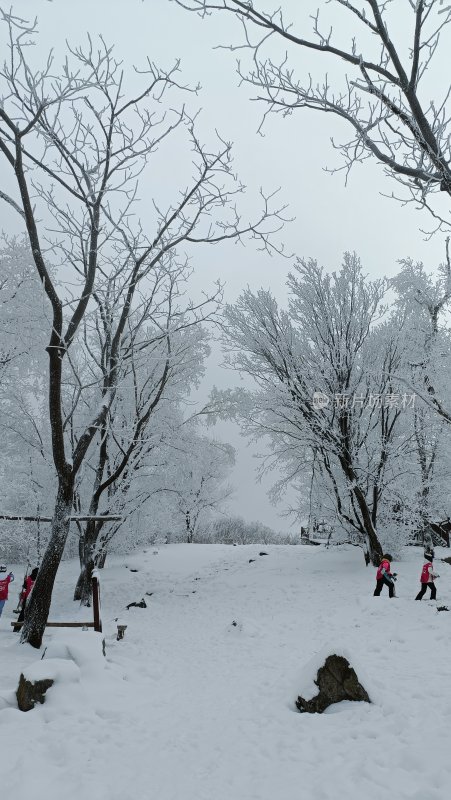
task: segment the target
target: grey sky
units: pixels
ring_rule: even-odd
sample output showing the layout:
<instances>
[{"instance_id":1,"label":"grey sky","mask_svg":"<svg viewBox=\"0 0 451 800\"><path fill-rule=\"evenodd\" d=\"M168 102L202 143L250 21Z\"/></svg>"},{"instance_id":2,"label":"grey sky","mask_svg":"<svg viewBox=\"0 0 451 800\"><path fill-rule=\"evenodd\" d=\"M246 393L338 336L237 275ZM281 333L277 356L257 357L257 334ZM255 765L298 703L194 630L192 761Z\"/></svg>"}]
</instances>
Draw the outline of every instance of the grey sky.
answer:
<instances>
[{"instance_id":1,"label":"grey sky","mask_svg":"<svg viewBox=\"0 0 451 800\"><path fill-rule=\"evenodd\" d=\"M346 137L347 131L330 116L302 111L288 118L274 118L266 125L264 137L257 134L263 106L249 100L252 91L246 86L238 88L234 53L213 49L214 45L240 41L240 28L223 13L205 22L165 0L60 0L14 0L13 11L26 18L39 17L39 53L51 47L62 53L65 38L77 45L89 30L92 37L101 32L108 44L115 43L117 57L123 59L126 67L145 64L146 57L165 67L180 57L183 81L194 85L200 81L202 89L198 97L190 97L191 108L202 108L198 126L207 141L216 128L225 139L234 141L235 167L249 191L242 206L250 217L261 184L268 191L281 186L280 195L297 221L287 226L283 236L287 251L315 257L329 269L338 267L344 250L356 250L370 276L396 273L398 259L409 256L422 261L432 270L444 257L444 237L437 236L427 243L419 227L429 227L430 221L425 215L381 196L394 188L377 163L369 162L354 169L346 188L343 173L332 176L323 171L325 166L340 166L339 156L330 146L330 135ZM193 291L212 284L218 276L226 282L226 300L233 301L248 283L252 288L269 287L283 302L285 278L291 262L256 252L251 247L229 246L196 251ZM238 490L232 505L233 512L268 523L278 529L288 529L288 525L269 504L266 494L270 481L257 486L253 476L255 461L232 425L220 425L217 434L230 439L241 451L233 480ZM320 5L326 17L332 7L320 0L283 0L286 17L302 21ZM238 377L219 368L216 354L210 361L202 393L215 383L222 387L236 383ZM319 79L326 68L325 60L294 53L301 71L312 71ZM162 193L165 183L177 179L177 168L183 169L174 155L170 175L166 166L155 176L156 191ZM395 28L408 44L401 22L404 3L399 3L394 17ZM263 0L264 7L275 8L281 0ZM449 79L443 78L438 90L444 92ZM339 37L345 37L348 31L339 27ZM151 198L154 186L145 188ZM334 71L333 60L326 67Z\"/></svg>"}]
</instances>

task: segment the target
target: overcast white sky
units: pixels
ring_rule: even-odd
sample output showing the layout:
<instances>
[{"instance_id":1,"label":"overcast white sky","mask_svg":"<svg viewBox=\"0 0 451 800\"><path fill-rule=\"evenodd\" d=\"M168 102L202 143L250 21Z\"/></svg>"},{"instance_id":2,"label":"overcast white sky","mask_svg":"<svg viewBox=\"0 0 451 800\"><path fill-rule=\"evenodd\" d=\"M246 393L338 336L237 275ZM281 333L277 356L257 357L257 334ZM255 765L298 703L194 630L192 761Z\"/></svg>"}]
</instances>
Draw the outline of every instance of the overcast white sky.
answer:
<instances>
[{"instance_id":1,"label":"overcast white sky","mask_svg":"<svg viewBox=\"0 0 451 800\"><path fill-rule=\"evenodd\" d=\"M234 141L235 167L249 191L243 207L250 216L260 185L269 191L281 186L281 197L296 219L282 234L288 251L315 258L331 270L338 267L344 250L356 250L370 276L396 274L398 260L407 256L423 261L432 270L444 257L444 238L438 236L427 242L419 227L428 227L430 220L412 208L403 207L382 196L395 188L376 163L368 162L354 170L345 188L343 173L332 176L323 171L325 166L339 166L339 157L330 146L330 137L347 133L331 116L302 111L288 118L271 119L263 137L257 134L263 107L248 99L252 96L248 87L238 87L234 53L213 49L215 45L240 41L240 29L224 13L206 22L165 0L13 0L13 12L28 19L37 15L39 22L38 52L44 54L51 47L62 53L65 39L77 45L89 31L92 36L101 33L108 44L115 43L117 57L124 60L125 67L144 64L147 57L164 67L180 57L184 82L203 85L198 98L191 98L192 108L202 107L198 125L207 140L216 128L226 140ZM291 263L278 257L270 258L251 249L231 246L195 252L193 291L210 286L217 277L226 282L226 299L232 302L246 285L269 287L283 303L285 278ZM278 529L289 530L289 525L267 501L268 483L256 484L254 454L232 425L220 425L217 434L229 439L240 451L233 481L238 488L230 510L251 519L258 519ZM296 20L297 30L306 30L308 14L320 7L325 18L332 12L343 40L352 34L341 22L349 17L337 13L323 0L262 0L262 7L274 8L281 3L288 17ZM238 376L219 368L217 354L211 359L202 391L205 395L213 384L223 387L237 383ZM325 61L292 51L301 72L312 71L319 79L325 70ZM407 46L404 13L408 2L395 3L395 31ZM154 178L156 191L161 192L167 175L177 173L176 153L169 165L163 165ZM449 83L448 69L440 74L443 85L434 87L443 93ZM10 224L3 210L0 227ZM326 64L333 78L334 61ZM147 187L151 197L155 187Z\"/></svg>"}]
</instances>

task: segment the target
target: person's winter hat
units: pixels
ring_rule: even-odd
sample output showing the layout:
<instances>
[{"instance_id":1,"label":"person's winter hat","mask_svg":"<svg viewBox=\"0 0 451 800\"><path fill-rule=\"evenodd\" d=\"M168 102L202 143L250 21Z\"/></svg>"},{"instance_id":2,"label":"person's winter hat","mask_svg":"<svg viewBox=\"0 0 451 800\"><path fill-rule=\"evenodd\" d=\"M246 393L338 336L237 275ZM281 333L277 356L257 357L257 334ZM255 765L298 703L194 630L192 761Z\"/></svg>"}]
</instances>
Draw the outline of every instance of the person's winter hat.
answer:
<instances>
[{"instance_id":1,"label":"person's winter hat","mask_svg":"<svg viewBox=\"0 0 451 800\"><path fill-rule=\"evenodd\" d=\"M427 561L432 562L433 560L433 554L429 552L425 552L424 556Z\"/></svg>"}]
</instances>

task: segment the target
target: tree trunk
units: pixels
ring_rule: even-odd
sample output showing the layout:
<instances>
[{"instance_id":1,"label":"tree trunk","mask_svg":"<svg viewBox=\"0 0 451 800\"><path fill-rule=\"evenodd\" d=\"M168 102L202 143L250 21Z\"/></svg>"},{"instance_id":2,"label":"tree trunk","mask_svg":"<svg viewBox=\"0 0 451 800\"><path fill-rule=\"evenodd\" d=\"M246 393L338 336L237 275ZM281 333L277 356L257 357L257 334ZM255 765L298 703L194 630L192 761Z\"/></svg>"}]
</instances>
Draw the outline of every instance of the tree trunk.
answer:
<instances>
[{"instance_id":1,"label":"tree trunk","mask_svg":"<svg viewBox=\"0 0 451 800\"><path fill-rule=\"evenodd\" d=\"M77 585L80 584L80 598L81 605L88 607L91 605L92 589L92 576L95 565L93 560L91 557L82 568Z\"/></svg>"},{"instance_id":2,"label":"tree trunk","mask_svg":"<svg viewBox=\"0 0 451 800\"><path fill-rule=\"evenodd\" d=\"M68 478L59 480L59 483L49 543L44 554L35 585L25 612L25 622L22 630L21 641L39 649L41 645L46 623L48 619L54 582L64 549L69 531L72 508L74 487L74 480L72 476Z\"/></svg>"},{"instance_id":3,"label":"tree trunk","mask_svg":"<svg viewBox=\"0 0 451 800\"><path fill-rule=\"evenodd\" d=\"M193 541L193 533L191 525L191 516L189 511L186 511L185 515L185 519L187 535L187 543L192 543Z\"/></svg>"},{"instance_id":4,"label":"tree trunk","mask_svg":"<svg viewBox=\"0 0 451 800\"><path fill-rule=\"evenodd\" d=\"M383 552L372 519L370 510L364 493L358 484L357 477L352 466L346 458L341 456L340 461L343 471L353 487L352 492L357 502L361 514L363 526L365 533L365 542L364 555L366 566L371 562L375 566L379 566Z\"/></svg>"},{"instance_id":5,"label":"tree trunk","mask_svg":"<svg viewBox=\"0 0 451 800\"><path fill-rule=\"evenodd\" d=\"M103 568L107 557L108 537L104 534L99 538L99 534L103 526L102 523L89 521L80 540L81 544L80 551L81 568L74 592L74 601L81 601L81 604L88 607L91 605L92 585L92 573L95 568ZM96 549L96 546L99 539L99 544Z\"/></svg>"},{"instance_id":6,"label":"tree trunk","mask_svg":"<svg viewBox=\"0 0 451 800\"><path fill-rule=\"evenodd\" d=\"M80 571L79 575L74 592L74 596L73 597L74 601L80 601L81 599L82 593L82 589L84 577L84 569L82 565Z\"/></svg>"},{"instance_id":7,"label":"tree trunk","mask_svg":"<svg viewBox=\"0 0 451 800\"><path fill-rule=\"evenodd\" d=\"M381 558L383 554L382 548L375 529L372 522L371 515L364 496L359 487L355 487L354 492L356 498L362 515L365 532L365 546L364 555L366 566L370 563L374 566L379 566Z\"/></svg>"},{"instance_id":8,"label":"tree trunk","mask_svg":"<svg viewBox=\"0 0 451 800\"><path fill-rule=\"evenodd\" d=\"M94 560L93 555L100 528L96 522L92 520L88 520L83 533L80 538L79 549L81 568L74 592L74 600L79 600L83 606L90 606L91 600L92 572L94 568Z\"/></svg>"}]
</instances>

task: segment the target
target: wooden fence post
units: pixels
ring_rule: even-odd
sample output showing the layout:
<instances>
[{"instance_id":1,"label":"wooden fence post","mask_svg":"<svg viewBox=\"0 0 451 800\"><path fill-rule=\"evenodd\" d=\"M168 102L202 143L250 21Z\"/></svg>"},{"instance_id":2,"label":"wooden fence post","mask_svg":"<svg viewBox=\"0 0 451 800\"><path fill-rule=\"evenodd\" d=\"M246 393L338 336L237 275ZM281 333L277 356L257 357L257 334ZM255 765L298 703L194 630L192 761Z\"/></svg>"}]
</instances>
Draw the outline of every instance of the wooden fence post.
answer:
<instances>
[{"instance_id":1,"label":"wooden fence post","mask_svg":"<svg viewBox=\"0 0 451 800\"><path fill-rule=\"evenodd\" d=\"M100 587L98 578L93 575L92 582L93 611L94 621L94 630L98 632L102 632L102 625L100 615Z\"/></svg>"}]
</instances>

